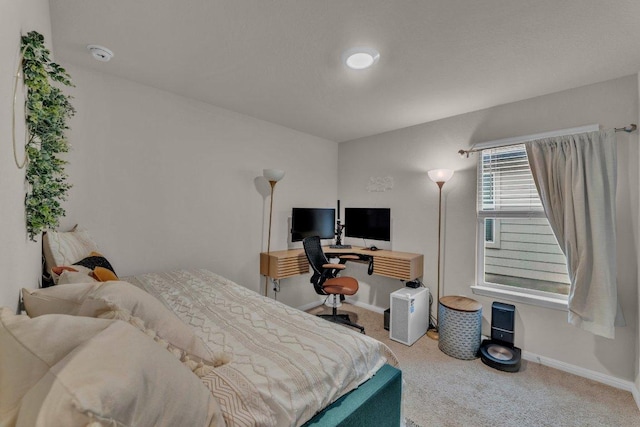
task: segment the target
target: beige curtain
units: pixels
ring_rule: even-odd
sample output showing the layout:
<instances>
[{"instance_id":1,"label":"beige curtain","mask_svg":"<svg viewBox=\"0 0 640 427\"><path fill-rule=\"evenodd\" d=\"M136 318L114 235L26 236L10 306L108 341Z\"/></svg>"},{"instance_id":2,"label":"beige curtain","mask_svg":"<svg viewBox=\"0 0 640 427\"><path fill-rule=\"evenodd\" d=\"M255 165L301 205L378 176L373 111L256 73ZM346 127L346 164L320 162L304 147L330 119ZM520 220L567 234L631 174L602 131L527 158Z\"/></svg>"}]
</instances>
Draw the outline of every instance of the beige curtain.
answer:
<instances>
[{"instance_id":1,"label":"beige curtain","mask_svg":"<svg viewBox=\"0 0 640 427\"><path fill-rule=\"evenodd\" d=\"M530 166L547 217L560 246L566 257L571 285L568 299L569 323L601 336L614 339L615 326L624 324L617 299L616 272L616 208L615 203L617 166L615 134L613 129L537 140L525 143Z\"/></svg>"}]
</instances>

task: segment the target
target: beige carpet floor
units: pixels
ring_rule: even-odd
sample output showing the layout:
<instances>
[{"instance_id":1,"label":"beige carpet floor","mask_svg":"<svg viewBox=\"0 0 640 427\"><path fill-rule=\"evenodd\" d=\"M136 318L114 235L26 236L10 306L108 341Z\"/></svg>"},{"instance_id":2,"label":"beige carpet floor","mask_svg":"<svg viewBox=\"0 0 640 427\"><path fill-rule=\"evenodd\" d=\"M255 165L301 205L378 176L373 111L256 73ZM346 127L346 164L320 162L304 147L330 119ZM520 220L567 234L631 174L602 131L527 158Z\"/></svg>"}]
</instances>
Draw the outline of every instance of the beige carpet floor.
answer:
<instances>
[{"instance_id":1,"label":"beige carpet floor","mask_svg":"<svg viewBox=\"0 0 640 427\"><path fill-rule=\"evenodd\" d=\"M388 345L398 357L405 382L403 408L405 416L419 426L601 426L640 426L640 412L630 393L532 362L523 361L521 369L518 373L507 373L493 369L483 364L480 359L464 361L453 358L441 352L436 341L424 336L410 347L389 339L389 333L383 327L383 315L352 305L344 304L338 311L350 313L352 319L366 328L366 333ZM330 309L324 305L308 311L314 314L330 313Z\"/></svg>"}]
</instances>

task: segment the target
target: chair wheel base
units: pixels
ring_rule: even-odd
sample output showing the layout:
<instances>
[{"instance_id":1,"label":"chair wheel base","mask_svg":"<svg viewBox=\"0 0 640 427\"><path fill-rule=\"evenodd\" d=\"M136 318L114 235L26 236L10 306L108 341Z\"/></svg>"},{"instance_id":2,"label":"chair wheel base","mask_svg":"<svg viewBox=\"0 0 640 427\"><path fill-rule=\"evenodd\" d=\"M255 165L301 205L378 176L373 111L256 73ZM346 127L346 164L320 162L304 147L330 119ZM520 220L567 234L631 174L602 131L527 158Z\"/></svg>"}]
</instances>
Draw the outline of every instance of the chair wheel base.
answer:
<instances>
[{"instance_id":1,"label":"chair wheel base","mask_svg":"<svg viewBox=\"0 0 640 427\"><path fill-rule=\"evenodd\" d=\"M360 330L363 335L365 332L365 328L355 323L351 322L350 318L348 314L318 314L317 316L325 319L332 322L344 325L353 327Z\"/></svg>"}]
</instances>

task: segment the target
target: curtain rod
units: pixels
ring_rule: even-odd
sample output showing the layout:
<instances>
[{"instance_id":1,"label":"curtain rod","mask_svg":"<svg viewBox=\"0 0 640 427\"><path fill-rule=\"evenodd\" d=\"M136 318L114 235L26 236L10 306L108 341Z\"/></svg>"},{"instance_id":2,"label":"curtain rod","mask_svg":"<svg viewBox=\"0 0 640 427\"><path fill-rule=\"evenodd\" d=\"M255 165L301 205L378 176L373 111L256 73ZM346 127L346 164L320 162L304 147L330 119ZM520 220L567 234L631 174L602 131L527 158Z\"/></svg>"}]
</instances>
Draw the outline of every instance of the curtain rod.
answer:
<instances>
[{"instance_id":1,"label":"curtain rod","mask_svg":"<svg viewBox=\"0 0 640 427\"><path fill-rule=\"evenodd\" d=\"M468 157L474 153L485 149L487 144L491 144L493 147L495 143L498 143L494 146L501 146L513 145L530 140L543 138L542 133L537 135L532 135L528 137L509 138L502 140L474 144L474 147L478 145L482 145L485 147L478 148L472 148L468 150L460 149L457 153L462 157ZM549 132L555 134L567 132L563 134L569 134L585 132L589 131L595 125L584 126L586 127L567 129L563 131ZM631 133L637 130L637 125L633 123L627 126L618 128L614 128L614 132L624 132ZM504 144L499 142L504 140Z\"/></svg>"},{"instance_id":2,"label":"curtain rod","mask_svg":"<svg viewBox=\"0 0 640 427\"><path fill-rule=\"evenodd\" d=\"M614 128L615 132L619 132L622 131L629 133L633 132L637 130L637 125L635 124L630 124L630 125L620 128Z\"/></svg>"}]
</instances>

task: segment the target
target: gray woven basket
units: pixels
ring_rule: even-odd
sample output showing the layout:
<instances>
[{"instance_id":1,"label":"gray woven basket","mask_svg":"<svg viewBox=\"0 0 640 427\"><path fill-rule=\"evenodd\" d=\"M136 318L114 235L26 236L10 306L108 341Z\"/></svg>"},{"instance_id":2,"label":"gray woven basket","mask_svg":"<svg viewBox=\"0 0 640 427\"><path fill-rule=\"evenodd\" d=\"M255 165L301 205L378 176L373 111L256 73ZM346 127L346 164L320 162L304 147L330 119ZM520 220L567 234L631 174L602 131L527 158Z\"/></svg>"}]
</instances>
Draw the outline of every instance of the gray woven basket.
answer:
<instances>
[{"instance_id":1,"label":"gray woven basket","mask_svg":"<svg viewBox=\"0 0 640 427\"><path fill-rule=\"evenodd\" d=\"M469 360L477 358L477 353L479 349L481 340L482 309L473 312L465 311L460 311L449 308L440 303L438 309L439 345L440 350L452 357L464 360Z\"/></svg>"}]
</instances>

